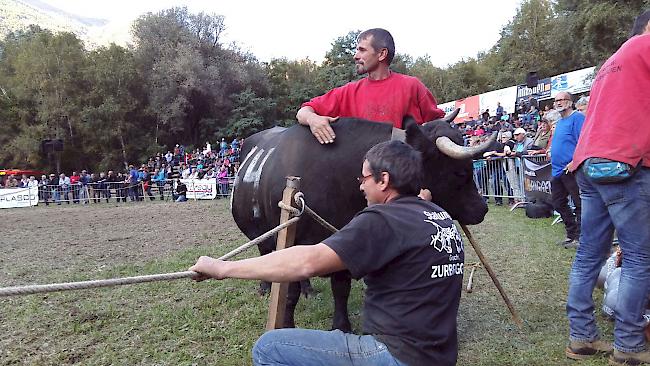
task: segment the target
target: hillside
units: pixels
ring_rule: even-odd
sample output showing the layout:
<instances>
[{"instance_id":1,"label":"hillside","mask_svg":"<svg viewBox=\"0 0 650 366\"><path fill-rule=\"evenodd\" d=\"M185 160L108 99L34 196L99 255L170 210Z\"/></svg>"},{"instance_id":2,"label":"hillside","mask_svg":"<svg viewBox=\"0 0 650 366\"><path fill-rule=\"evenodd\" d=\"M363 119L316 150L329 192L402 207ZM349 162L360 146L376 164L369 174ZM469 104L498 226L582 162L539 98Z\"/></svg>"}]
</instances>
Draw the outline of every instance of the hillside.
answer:
<instances>
[{"instance_id":1,"label":"hillside","mask_svg":"<svg viewBox=\"0 0 650 366\"><path fill-rule=\"evenodd\" d=\"M112 23L105 19L87 18L68 13L38 0L0 0L0 38L5 37L9 32L26 29L29 25L34 24L54 32L66 31L75 33L84 43L87 48L93 48L113 42L124 45L129 39L128 30L130 25Z\"/></svg>"}]
</instances>

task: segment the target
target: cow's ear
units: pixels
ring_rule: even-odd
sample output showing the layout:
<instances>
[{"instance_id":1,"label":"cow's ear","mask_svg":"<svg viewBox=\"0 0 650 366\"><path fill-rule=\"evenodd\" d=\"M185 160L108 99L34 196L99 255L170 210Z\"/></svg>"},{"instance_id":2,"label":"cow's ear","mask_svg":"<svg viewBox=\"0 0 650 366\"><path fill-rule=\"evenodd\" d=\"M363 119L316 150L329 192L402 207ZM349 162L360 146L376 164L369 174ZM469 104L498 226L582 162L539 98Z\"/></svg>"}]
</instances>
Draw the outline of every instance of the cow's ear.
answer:
<instances>
[{"instance_id":1,"label":"cow's ear","mask_svg":"<svg viewBox=\"0 0 650 366\"><path fill-rule=\"evenodd\" d=\"M404 127L406 131L406 143L412 146L413 148L422 153L426 156L434 153L435 149L435 145L433 143L423 131L421 126L417 125L417 124L413 119L406 121L405 119L403 127Z\"/></svg>"}]
</instances>

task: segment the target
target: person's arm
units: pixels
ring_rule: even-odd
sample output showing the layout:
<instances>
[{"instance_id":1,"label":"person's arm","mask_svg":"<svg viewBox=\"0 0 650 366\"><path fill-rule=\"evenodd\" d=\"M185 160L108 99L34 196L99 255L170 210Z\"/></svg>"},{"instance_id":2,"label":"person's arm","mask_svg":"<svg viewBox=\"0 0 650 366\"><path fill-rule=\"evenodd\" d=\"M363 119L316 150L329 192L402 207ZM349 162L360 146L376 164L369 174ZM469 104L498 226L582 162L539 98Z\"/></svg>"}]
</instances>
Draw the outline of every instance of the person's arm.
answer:
<instances>
[{"instance_id":1,"label":"person's arm","mask_svg":"<svg viewBox=\"0 0 650 366\"><path fill-rule=\"evenodd\" d=\"M329 123L336 121L338 117L321 116L315 113L314 109L309 106L305 106L300 108L296 115L298 122L303 125L308 126L313 134L321 144L330 143L334 142L335 134Z\"/></svg>"},{"instance_id":2,"label":"person's arm","mask_svg":"<svg viewBox=\"0 0 650 366\"><path fill-rule=\"evenodd\" d=\"M263 256L236 261L224 261L205 256L201 256L195 265L188 269L199 273L194 279L200 281L211 278L216 279L235 278L261 280L271 282L294 282L347 269L334 250L325 244L320 243L316 245L301 245L274 252Z\"/></svg>"}]
</instances>

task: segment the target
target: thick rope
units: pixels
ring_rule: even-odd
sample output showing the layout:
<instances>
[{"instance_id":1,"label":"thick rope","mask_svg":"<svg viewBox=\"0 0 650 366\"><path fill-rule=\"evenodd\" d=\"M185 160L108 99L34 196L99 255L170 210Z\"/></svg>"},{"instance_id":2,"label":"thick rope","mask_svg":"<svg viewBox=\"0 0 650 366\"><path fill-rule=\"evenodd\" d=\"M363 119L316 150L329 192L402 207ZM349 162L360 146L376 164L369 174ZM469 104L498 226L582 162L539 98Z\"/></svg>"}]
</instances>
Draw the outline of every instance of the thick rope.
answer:
<instances>
[{"instance_id":1,"label":"thick rope","mask_svg":"<svg viewBox=\"0 0 650 366\"><path fill-rule=\"evenodd\" d=\"M185 278L191 278L197 274L197 272L191 271L183 271L163 274L159 274L138 276L121 278L98 280L41 285L32 285L0 288L0 297L2 297L59 291L63 291L106 287L149 282L173 280ZM221 260L226 260L231 258L270 237L279 231L298 221L301 217L294 217L284 223L245 244L218 258Z\"/></svg>"},{"instance_id":2,"label":"thick rope","mask_svg":"<svg viewBox=\"0 0 650 366\"><path fill-rule=\"evenodd\" d=\"M301 192L299 192L294 195L294 200L301 203L304 211L317 222L333 233L335 233L339 230L313 211L304 201L304 194Z\"/></svg>"}]
</instances>

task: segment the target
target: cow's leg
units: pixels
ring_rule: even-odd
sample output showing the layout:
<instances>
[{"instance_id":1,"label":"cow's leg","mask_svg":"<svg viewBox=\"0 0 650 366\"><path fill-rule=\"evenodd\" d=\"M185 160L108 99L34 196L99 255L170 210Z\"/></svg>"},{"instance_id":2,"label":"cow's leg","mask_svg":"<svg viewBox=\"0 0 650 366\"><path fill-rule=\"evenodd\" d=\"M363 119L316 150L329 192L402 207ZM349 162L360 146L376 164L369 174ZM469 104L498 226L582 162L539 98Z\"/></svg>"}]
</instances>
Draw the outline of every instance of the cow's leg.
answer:
<instances>
[{"instance_id":1,"label":"cow's leg","mask_svg":"<svg viewBox=\"0 0 650 366\"><path fill-rule=\"evenodd\" d=\"M300 290L301 294L305 296L305 298L308 298L315 293L315 291L311 284L309 279L304 280L300 281Z\"/></svg>"},{"instance_id":2,"label":"cow's leg","mask_svg":"<svg viewBox=\"0 0 650 366\"><path fill-rule=\"evenodd\" d=\"M351 286L351 275L349 271L341 271L332 274L330 278L332 291L334 299L334 316L333 318L332 329L339 329L344 332L351 333L352 330L348 315L348 302Z\"/></svg>"},{"instance_id":3,"label":"cow's leg","mask_svg":"<svg viewBox=\"0 0 650 366\"><path fill-rule=\"evenodd\" d=\"M295 324L294 317L295 309L299 300L301 292L301 286L300 282L290 282L287 293L287 297L283 328L295 328Z\"/></svg>"}]
</instances>

